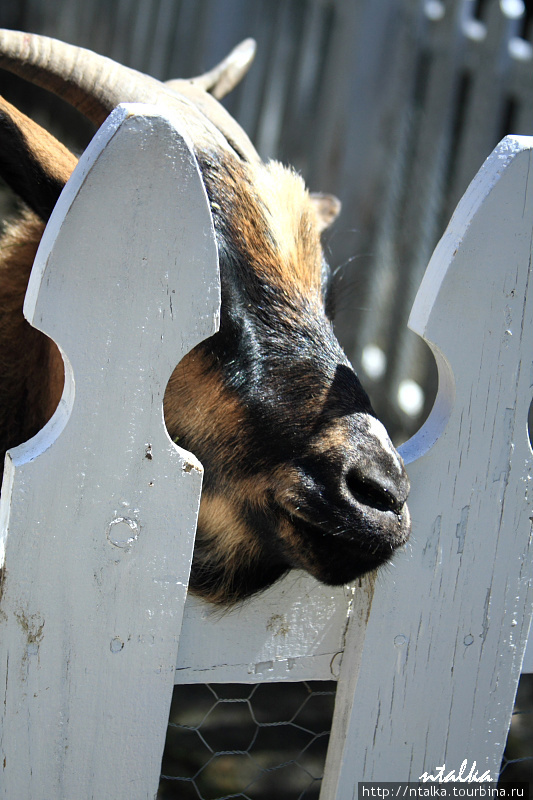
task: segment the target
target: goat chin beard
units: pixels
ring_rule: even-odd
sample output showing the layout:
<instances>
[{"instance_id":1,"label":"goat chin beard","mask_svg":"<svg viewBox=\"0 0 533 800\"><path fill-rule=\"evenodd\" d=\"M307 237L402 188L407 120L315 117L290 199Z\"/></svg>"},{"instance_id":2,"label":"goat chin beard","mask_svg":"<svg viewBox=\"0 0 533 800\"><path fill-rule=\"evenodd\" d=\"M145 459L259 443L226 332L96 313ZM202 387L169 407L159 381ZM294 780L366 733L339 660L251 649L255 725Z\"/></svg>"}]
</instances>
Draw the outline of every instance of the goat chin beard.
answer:
<instances>
[{"instance_id":1,"label":"goat chin beard","mask_svg":"<svg viewBox=\"0 0 533 800\"><path fill-rule=\"evenodd\" d=\"M202 496L189 586L192 593L211 603L229 606L239 602L265 589L281 577L291 567L266 549L251 525L247 524L244 518L242 508L225 496L205 492Z\"/></svg>"},{"instance_id":2,"label":"goat chin beard","mask_svg":"<svg viewBox=\"0 0 533 800\"><path fill-rule=\"evenodd\" d=\"M318 527L311 526L293 525L287 520L280 525L280 534L284 541L288 560L291 568L303 569L320 582L333 587L351 583L358 578L377 569L391 558L395 550L393 546L383 543L371 550L355 547L353 542L322 533Z\"/></svg>"},{"instance_id":3,"label":"goat chin beard","mask_svg":"<svg viewBox=\"0 0 533 800\"><path fill-rule=\"evenodd\" d=\"M246 510L226 497L206 493L201 504L190 582L190 591L208 602L221 606L231 606L266 589L291 569L302 569L321 582L330 585L341 585L349 583L380 566L390 559L396 548L392 543L373 536L374 545L365 546L322 532L319 526L296 518L280 508L259 511L256 507Z\"/></svg>"},{"instance_id":4,"label":"goat chin beard","mask_svg":"<svg viewBox=\"0 0 533 800\"><path fill-rule=\"evenodd\" d=\"M191 593L210 603L221 606L232 606L262 591L274 583L289 570L290 566L260 558L260 552L252 553L243 548L232 556L219 545L213 546L212 536L198 527L189 586Z\"/></svg>"}]
</instances>

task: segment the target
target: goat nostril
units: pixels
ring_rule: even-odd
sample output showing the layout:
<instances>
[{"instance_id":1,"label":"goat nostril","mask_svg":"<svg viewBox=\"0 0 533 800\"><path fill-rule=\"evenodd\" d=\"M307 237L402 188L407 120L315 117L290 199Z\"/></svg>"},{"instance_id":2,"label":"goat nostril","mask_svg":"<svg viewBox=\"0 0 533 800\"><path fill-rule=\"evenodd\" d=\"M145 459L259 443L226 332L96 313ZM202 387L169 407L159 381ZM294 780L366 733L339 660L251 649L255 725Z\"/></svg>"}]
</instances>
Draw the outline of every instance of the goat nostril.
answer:
<instances>
[{"instance_id":1,"label":"goat nostril","mask_svg":"<svg viewBox=\"0 0 533 800\"><path fill-rule=\"evenodd\" d=\"M362 475L355 469L350 469L346 476L346 485L350 493L354 499L363 504L381 511L392 511L399 515L405 501L397 497L390 487L386 486L372 478L369 478Z\"/></svg>"}]
</instances>

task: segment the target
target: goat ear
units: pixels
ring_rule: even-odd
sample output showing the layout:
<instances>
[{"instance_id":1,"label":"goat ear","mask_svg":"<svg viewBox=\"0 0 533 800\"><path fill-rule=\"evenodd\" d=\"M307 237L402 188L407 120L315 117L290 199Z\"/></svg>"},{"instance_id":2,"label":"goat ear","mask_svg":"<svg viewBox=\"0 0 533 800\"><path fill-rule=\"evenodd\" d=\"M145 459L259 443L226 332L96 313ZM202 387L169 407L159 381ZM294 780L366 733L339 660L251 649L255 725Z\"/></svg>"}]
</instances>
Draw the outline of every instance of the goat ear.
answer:
<instances>
[{"instance_id":1,"label":"goat ear","mask_svg":"<svg viewBox=\"0 0 533 800\"><path fill-rule=\"evenodd\" d=\"M321 232L330 227L340 214L341 210L341 203L339 199L333 195L322 193L311 193L311 199L314 205L319 221L319 228Z\"/></svg>"},{"instance_id":2,"label":"goat ear","mask_svg":"<svg viewBox=\"0 0 533 800\"><path fill-rule=\"evenodd\" d=\"M47 221L64 186L77 163L77 158L49 133L23 114L0 96L0 175L13 190L43 221Z\"/></svg>"}]
</instances>

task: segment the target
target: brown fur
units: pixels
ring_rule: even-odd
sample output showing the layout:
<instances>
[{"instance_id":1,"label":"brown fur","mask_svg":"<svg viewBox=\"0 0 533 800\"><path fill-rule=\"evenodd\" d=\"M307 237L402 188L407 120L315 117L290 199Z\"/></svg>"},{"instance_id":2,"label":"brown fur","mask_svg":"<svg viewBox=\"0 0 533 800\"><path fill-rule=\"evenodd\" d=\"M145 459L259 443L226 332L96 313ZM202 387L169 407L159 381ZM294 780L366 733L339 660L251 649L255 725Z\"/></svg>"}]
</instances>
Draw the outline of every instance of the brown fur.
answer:
<instances>
[{"instance_id":1,"label":"brown fur","mask_svg":"<svg viewBox=\"0 0 533 800\"><path fill-rule=\"evenodd\" d=\"M49 177L58 182L65 184L76 165L77 159L69 150L44 129L37 125L30 119L2 97L0 97L0 118L20 134L25 144L27 151L32 153L34 160Z\"/></svg>"},{"instance_id":2,"label":"brown fur","mask_svg":"<svg viewBox=\"0 0 533 800\"><path fill-rule=\"evenodd\" d=\"M408 536L407 515L400 513L409 485L400 461L394 455L385 433L369 436L370 403L338 344L324 310L324 266L319 234L339 209L331 198L310 196L298 175L276 163L245 162L230 150L196 152L211 205L220 256L223 303L219 333L197 346L174 370L164 396L164 416L170 436L204 462L205 475L191 579L191 589L213 603L232 603L269 585L290 568L303 568L327 583L345 582L385 561ZM27 211L0 239L0 444L4 449L22 442L37 432L52 414L59 401L63 384L63 364L57 346L23 319L22 305L31 267L44 225ZM29 168L12 168L31 202L34 175L45 182L46 193L34 206L44 219L56 183L65 183L76 160L59 145L47 135L40 139L38 125L19 120ZM353 476L358 463L368 468L372 490L366 493L365 480ZM10 144L17 146L20 138L8 119L3 130Z\"/></svg>"},{"instance_id":3,"label":"brown fur","mask_svg":"<svg viewBox=\"0 0 533 800\"><path fill-rule=\"evenodd\" d=\"M31 268L44 227L43 223L28 210L17 223L8 226L0 242L0 284L2 288L2 303L0 309L0 373L2 377L0 384L0 445L3 449L26 440L35 434L51 416L60 399L63 382L63 363L57 347L43 334L28 324L22 313L23 302Z\"/></svg>"},{"instance_id":4,"label":"brown fur","mask_svg":"<svg viewBox=\"0 0 533 800\"><path fill-rule=\"evenodd\" d=\"M217 440L215 458L224 460L224 454L231 450L235 456L244 455L246 445L241 436L244 422L244 412L237 397L225 387L212 359L200 349L196 348L185 357L173 372L166 389L164 401L165 420L169 433L177 444L181 444L183 439L187 441L194 440L201 447L212 444L213 432ZM204 423L206 419L210 419L210 426L206 427ZM226 465L231 471L231 463Z\"/></svg>"},{"instance_id":5,"label":"brown fur","mask_svg":"<svg viewBox=\"0 0 533 800\"><path fill-rule=\"evenodd\" d=\"M205 491L202 496L198 521L198 526L202 531L202 546L210 551L211 568L220 568L224 573L225 578L209 591L202 591L203 598L215 604L228 603L228 599L235 600L235 588L238 584L238 575L242 572L247 572L253 563L261 559L261 548L255 534L242 520L242 505L234 500L220 494L212 495Z\"/></svg>"},{"instance_id":6,"label":"brown fur","mask_svg":"<svg viewBox=\"0 0 533 800\"><path fill-rule=\"evenodd\" d=\"M322 302L321 285L322 252L318 220L322 203L315 202L305 187L303 180L293 171L277 162L265 164L248 164L228 157L214 159L200 155L208 188L212 186L211 195L216 194L217 201L210 205L215 216L220 215L230 238L241 250L244 260L254 265L254 274L260 279L278 286L287 296L294 295L295 301L303 299L320 307Z\"/></svg>"}]
</instances>

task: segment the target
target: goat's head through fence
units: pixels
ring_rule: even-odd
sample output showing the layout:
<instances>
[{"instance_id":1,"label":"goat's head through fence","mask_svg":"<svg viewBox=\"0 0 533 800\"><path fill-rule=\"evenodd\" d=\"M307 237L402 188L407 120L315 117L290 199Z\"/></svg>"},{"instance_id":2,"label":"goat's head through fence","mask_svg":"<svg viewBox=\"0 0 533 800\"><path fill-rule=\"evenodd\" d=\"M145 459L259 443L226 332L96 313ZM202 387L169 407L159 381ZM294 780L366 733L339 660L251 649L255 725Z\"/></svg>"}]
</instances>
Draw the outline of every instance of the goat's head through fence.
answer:
<instances>
[{"instance_id":1,"label":"goat's head through fence","mask_svg":"<svg viewBox=\"0 0 533 800\"><path fill-rule=\"evenodd\" d=\"M345 583L387 561L409 535L408 481L403 464L334 335L332 325L332 278L321 247L320 235L338 214L338 201L327 195L310 195L299 176L279 164L262 162L244 132L217 101L241 78L254 53L248 41L212 72L193 80L162 83L88 51L36 36L4 30L0 35L0 66L59 94L99 125L119 102L150 102L180 115L193 144L209 198L219 249L222 295L220 331L194 349L174 370L165 393L164 410L169 435L203 462L205 474L190 589L213 602L233 602L269 585L291 568L302 568L328 584ZM61 397L63 366L55 345L25 323L22 316L22 300L34 252L51 211L77 160L63 146L4 100L0 107L1 173L31 209L5 236L1 267L2 318L0 332L6 367L2 375L0 437L4 450L31 436L48 418Z\"/></svg>"}]
</instances>

